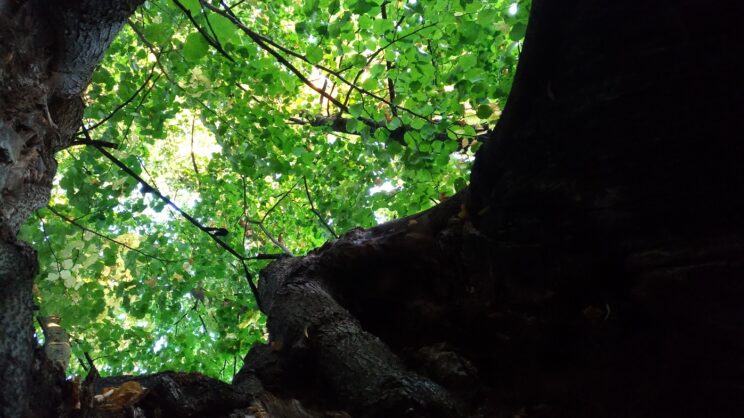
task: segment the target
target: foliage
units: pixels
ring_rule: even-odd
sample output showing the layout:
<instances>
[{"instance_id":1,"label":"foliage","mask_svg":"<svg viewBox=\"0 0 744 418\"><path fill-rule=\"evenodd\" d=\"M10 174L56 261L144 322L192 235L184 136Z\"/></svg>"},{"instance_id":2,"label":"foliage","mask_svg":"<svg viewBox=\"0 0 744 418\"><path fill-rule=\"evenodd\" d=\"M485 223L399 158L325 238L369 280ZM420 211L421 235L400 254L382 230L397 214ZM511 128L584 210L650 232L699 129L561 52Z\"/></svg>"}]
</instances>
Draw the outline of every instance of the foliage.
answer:
<instances>
[{"instance_id":1,"label":"foliage","mask_svg":"<svg viewBox=\"0 0 744 418\"><path fill-rule=\"evenodd\" d=\"M200 230L92 146L75 146L58 153L59 173L50 205L25 225L22 236L38 248L41 270L34 290L42 314L61 314L63 325L73 337L73 352L79 359L88 351L105 373L140 373L165 369L194 370L225 379L231 378L251 344L264 338L264 322L245 279L240 260L218 245L206 228L226 228L230 233L220 239L245 257L283 252L278 243L294 254L302 254L340 233L425 209L464 187L474 152L495 123L509 91L526 23L528 4L499 0L416 0L384 2L380 0L238 1L229 10L224 3L154 0L140 8L117 38L87 91L84 123L92 139L120 144L112 154L153 187L169 197L206 229ZM250 260L247 267L254 276L267 262Z\"/></svg>"}]
</instances>

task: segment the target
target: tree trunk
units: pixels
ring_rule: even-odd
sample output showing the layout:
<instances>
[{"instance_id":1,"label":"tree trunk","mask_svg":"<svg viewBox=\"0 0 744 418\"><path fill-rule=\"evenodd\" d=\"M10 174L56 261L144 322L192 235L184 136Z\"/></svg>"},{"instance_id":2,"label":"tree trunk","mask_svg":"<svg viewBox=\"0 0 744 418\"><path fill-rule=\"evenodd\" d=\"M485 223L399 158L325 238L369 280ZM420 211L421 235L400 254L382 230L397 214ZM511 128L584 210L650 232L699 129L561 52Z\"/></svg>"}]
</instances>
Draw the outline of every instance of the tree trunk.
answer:
<instances>
[{"instance_id":1,"label":"tree trunk","mask_svg":"<svg viewBox=\"0 0 744 418\"><path fill-rule=\"evenodd\" d=\"M656 2L535 1L522 55L510 98L496 130L477 155L470 188L426 212L365 230L354 230L303 257L280 259L262 272L259 290L263 309L268 315L270 344L253 346L232 386L222 385L202 376L173 373L150 376L99 379L93 373L83 388L83 408L91 416L230 416L230 411L282 417L348 416L599 417L735 417L744 412L744 311L738 306L744 298L743 172L744 146L739 140L744 114L739 47L744 6L733 0L712 6L685 0L672 9ZM0 46L31 44L1 74L0 139L6 144L0 171L15 200L2 199L4 243L0 255L0 275L8 290L3 294L1 354L3 414L21 417L32 358L30 289L35 263L33 252L14 241L17 226L45 197L23 200L31 183L14 180L10 167L25 173L40 164L23 149L36 136L44 165L43 192L54 173L51 151L61 145L51 125L76 127L79 119L65 126L52 105L48 116L42 107L19 98L47 96L16 92L20 86L43 86L64 96L87 82L89 73L69 69L94 67L56 64L57 74L74 74L65 82L51 69L42 70L37 83L6 82L8 75L31 74L41 48L20 25L28 20L5 18L16 27L0 22ZM133 379L148 388L116 411L101 412L92 398L104 386L116 386ZM23 16L19 10L0 2L1 16ZM64 47L63 62L73 62L80 49ZM60 389L48 395L55 406L67 399Z\"/></svg>"},{"instance_id":2,"label":"tree trunk","mask_svg":"<svg viewBox=\"0 0 744 418\"><path fill-rule=\"evenodd\" d=\"M738 19L744 15L740 2L721 2L710 9L690 0L669 8L653 2L535 2L513 90L495 133L477 155L470 190L429 212L364 231L354 231L303 258L280 260L263 272L260 288L272 343L254 348L247 356L243 375L257 374L268 388L311 403L326 403L361 416L453 416L458 413L474 416L567 416L578 417L739 416L744 410L744 313L739 306L744 297L743 171L744 145L738 139L744 118L739 39L744 38Z\"/></svg>"},{"instance_id":3,"label":"tree trunk","mask_svg":"<svg viewBox=\"0 0 744 418\"><path fill-rule=\"evenodd\" d=\"M4 284L0 299L0 373L3 377L0 387L0 417L19 417L30 413L54 416L54 409L61 399L62 369L54 371L40 350L35 349L32 321L33 315L32 284L38 268L35 251L15 238L20 226L33 211L47 204L56 167L52 153L69 145L72 135L80 126L83 107L80 95L89 82L91 74L110 43L128 17L143 0L110 1L88 0L70 0L56 1L28 0L24 1L0 1L0 283ZM29 393L46 395L49 402L29 404Z\"/></svg>"}]
</instances>

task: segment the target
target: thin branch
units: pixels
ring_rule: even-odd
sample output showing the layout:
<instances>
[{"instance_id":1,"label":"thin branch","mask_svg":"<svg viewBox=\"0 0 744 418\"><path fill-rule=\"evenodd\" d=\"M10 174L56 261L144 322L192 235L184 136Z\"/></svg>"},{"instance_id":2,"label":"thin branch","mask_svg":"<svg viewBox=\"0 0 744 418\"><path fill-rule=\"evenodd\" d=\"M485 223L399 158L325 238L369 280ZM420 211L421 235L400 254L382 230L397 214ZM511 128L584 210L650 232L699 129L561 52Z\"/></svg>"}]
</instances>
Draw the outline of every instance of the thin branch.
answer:
<instances>
[{"instance_id":1,"label":"thin branch","mask_svg":"<svg viewBox=\"0 0 744 418\"><path fill-rule=\"evenodd\" d=\"M252 276L248 268L245 260L240 260L242 267L243 267L244 275L253 295L260 310L262 305L261 303L259 293L255 283L252 279Z\"/></svg>"},{"instance_id":2,"label":"thin branch","mask_svg":"<svg viewBox=\"0 0 744 418\"><path fill-rule=\"evenodd\" d=\"M247 200L247 194L245 176L241 175L241 179L243 188L243 209L242 213L241 220L246 218L247 216L248 205ZM243 227L242 244L241 248L245 251L245 245L246 237L248 230L248 224L244 222L240 225Z\"/></svg>"},{"instance_id":3,"label":"thin branch","mask_svg":"<svg viewBox=\"0 0 744 418\"><path fill-rule=\"evenodd\" d=\"M59 273L62 269L61 264L52 246L51 241L49 238L43 218L36 213L36 216L41 224L43 235L44 233L44 238L55 261L57 265L58 271Z\"/></svg>"},{"instance_id":4,"label":"thin branch","mask_svg":"<svg viewBox=\"0 0 744 418\"><path fill-rule=\"evenodd\" d=\"M172 201L161 193L138 175L121 161L103 148L99 147L94 147L101 153L127 174L141 184L143 193L151 193L164 202L192 224L207 234L219 245L239 259L243 259L243 256L238 253L228 245L213 235L213 228L207 227L203 225L189 214L184 211ZM88 135L87 131L84 132Z\"/></svg>"},{"instance_id":5,"label":"thin branch","mask_svg":"<svg viewBox=\"0 0 744 418\"><path fill-rule=\"evenodd\" d=\"M390 72L392 68L392 63L386 59L385 62L388 76L387 80L390 103L395 103L396 95L394 86L394 82L390 76ZM386 10L387 2L383 2L380 7L381 7L381 13L382 19L387 19L387 12ZM393 117L399 115L395 106L390 107ZM401 19L398 24L402 21Z\"/></svg>"},{"instance_id":6,"label":"thin branch","mask_svg":"<svg viewBox=\"0 0 744 418\"><path fill-rule=\"evenodd\" d=\"M191 140L190 145L191 147L190 151L191 159L196 177L197 184L198 188L201 188L201 185L199 177L200 175L196 161L194 153L194 133L195 121L195 117L196 116L192 117L191 134Z\"/></svg>"},{"instance_id":7,"label":"thin branch","mask_svg":"<svg viewBox=\"0 0 744 418\"><path fill-rule=\"evenodd\" d=\"M247 221L252 224L257 225L268 238L278 247L287 255L294 256L294 254L283 244L271 234L265 226L262 221L255 220L248 218Z\"/></svg>"},{"instance_id":8,"label":"thin branch","mask_svg":"<svg viewBox=\"0 0 744 418\"><path fill-rule=\"evenodd\" d=\"M263 223L269 215L287 196L294 190L298 183L296 182L289 190L285 192L280 195L281 196L267 211L264 215L259 222Z\"/></svg>"},{"instance_id":9,"label":"thin branch","mask_svg":"<svg viewBox=\"0 0 744 418\"><path fill-rule=\"evenodd\" d=\"M140 87L136 90L132 96L119 105L111 112L105 117L91 126L87 128L90 131L94 130L109 120L120 110L126 106L134 100L139 94L148 84L155 74L155 65L153 65L150 71L149 75L144 81Z\"/></svg>"},{"instance_id":10,"label":"thin branch","mask_svg":"<svg viewBox=\"0 0 744 418\"><path fill-rule=\"evenodd\" d=\"M206 325L201 314L199 313L197 313L198 316L203 328L204 333L207 334L208 332L207 326Z\"/></svg>"},{"instance_id":11,"label":"thin branch","mask_svg":"<svg viewBox=\"0 0 744 418\"><path fill-rule=\"evenodd\" d=\"M185 312L173 325L173 326L177 327L182 320L191 312L196 310L199 301L195 299L194 304L194 305Z\"/></svg>"},{"instance_id":12,"label":"thin branch","mask_svg":"<svg viewBox=\"0 0 744 418\"><path fill-rule=\"evenodd\" d=\"M323 84L322 89L325 93L327 87L328 81L327 77L326 79L325 77ZM323 104L323 98L325 97L321 95L319 101L319 107L322 108Z\"/></svg>"},{"instance_id":13,"label":"thin branch","mask_svg":"<svg viewBox=\"0 0 744 418\"><path fill-rule=\"evenodd\" d=\"M210 20L209 21L209 16L205 13L203 13L205 20L210 31L212 37L218 45L222 46L222 44L219 39L216 32L213 27Z\"/></svg>"},{"instance_id":14,"label":"thin branch","mask_svg":"<svg viewBox=\"0 0 744 418\"><path fill-rule=\"evenodd\" d=\"M360 133L348 131L347 122L349 119L336 115L332 116L317 116L307 119L291 117L287 120L291 123L298 125L306 125L315 127L328 126L334 132L352 135L360 135ZM405 133L416 130L407 125L401 126L393 130L388 129L384 122L377 122L368 118L358 118L356 119L369 127L372 135L378 129L386 129L389 133L389 138L394 140L402 145L406 145L404 138ZM483 129L479 126L475 125L471 125L477 132L475 136L468 136L481 141L487 139L491 131L487 129ZM431 139L445 142L453 140L445 133L437 133ZM455 133L451 128L447 128L447 130L458 137L462 137L467 135ZM460 126L468 126L464 123L454 123ZM461 150L465 148L460 147Z\"/></svg>"},{"instance_id":15,"label":"thin branch","mask_svg":"<svg viewBox=\"0 0 744 418\"><path fill-rule=\"evenodd\" d=\"M141 31L137 28L135 23L130 20L127 23L133 31L143 43L156 57L156 62L162 74L170 83L172 85L178 89L186 93L190 100L202 107L202 108L215 116L222 122L228 124L230 123L223 116L200 100L193 98L189 92L170 76L168 72L160 61L159 55L160 53L147 39ZM243 140L248 141L248 138L238 132L235 133Z\"/></svg>"},{"instance_id":16,"label":"thin branch","mask_svg":"<svg viewBox=\"0 0 744 418\"><path fill-rule=\"evenodd\" d=\"M400 109L412 115L428 121L430 119L424 116L404 107L395 104L392 100L388 100L364 89L358 87L356 83L366 67L370 65L374 58L387 48L400 41L414 35L423 30L436 25L436 23L432 23L421 27L407 34L388 42L387 44L374 51L367 59L364 68L359 71L355 77L354 81L350 83L343 78L333 73L330 74L336 75L339 79L350 87L346 101L348 101L350 94L355 90L374 98L386 104L392 108ZM352 67L348 67L340 71L345 71ZM390 70L391 66L387 68Z\"/></svg>"},{"instance_id":17,"label":"thin branch","mask_svg":"<svg viewBox=\"0 0 744 418\"><path fill-rule=\"evenodd\" d=\"M94 361L91 357L89 353L87 351L83 353L85 357L88 362L89 366L89 370L94 371L97 373L97 369L94 363Z\"/></svg>"},{"instance_id":18,"label":"thin branch","mask_svg":"<svg viewBox=\"0 0 744 418\"><path fill-rule=\"evenodd\" d=\"M229 245L217 237L215 233L215 229L205 226L183 210L167 197L148 183L121 161L102 147L95 147L97 150L127 174L141 184L143 193L151 193L172 208L193 225L205 233L222 248L242 262L246 260L255 259L240 254ZM257 292L251 275L247 268L245 269L246 278L251 286L255 298L260 307L259 297ZM83 131L87 139L92 141L88 132L83 126Z\"/></svg>"},{"instance_id":19,"label":"thin branch","mask_svg":"<svg viewBox=\"0 0 744 418\"><path fill-rule=\"evenodd\" d=\"M327 221L323 217L320 213L315 207L311 196L307 182L306 177L303 176L303 179L306 195L311 208L311 211L317 216L320 221L331 234L338 240L339 237Z\"/></svg>"},{"instance_id":20,"label":"thin branch","mask_svg":"<svg viewBox=\"0 0 744 418\"><path fill-rule=\"evenodd\" d=\"M115 143L107 141L97 140L90 141L83 139L79 139L71 142L68 146L81 146L79 145L96 146L105 147L114 149L118 149L119 145Z\"/></svg>"},{"instance_id":21,"label":"thin branch","mask_svg":"<svg viewBox=\"0 0 744 418\"><path fill-rule=\"evenodd\" d=\"M223 10L212 5L203 0L200 0L202 6L228 19L246 34L263 49L268 52L303 81L306 85L326 98L344 112L348 112L346 106L313 84L282 56L271 48L271 46L285 53L301 60L337 78L352 89L376 99L391 106L393 106L414 116L428 121L429 119L425 116L407 108L396 105L385 98L360 87L344 78L341 73L347 69L336 71L319 64L314 64L305 56L280 45L269 38L254 31L249 28L238 19L227 5L223 1L222 4L227 10ZM367 61L368 66L374 57L394 43L413 35L423 30L436 25L436 22L419 28L388 43L371 54Z\"/></svg>"},{"instance_id":22,"label":"thin branch","mask_svg":"<svg viewBox=\"0 0 744 418\"><path fill-rule=\"evenodd\" d=\"M200 3L210 10L228 19L251 38L256 44L275 58L280 63L288 69L306 85L334 104L342 111L347 112L349 109L334 97L330 95L310 81L302 72L293 65L284 57L271 47L264 37L253 31L242 23L231 11L225 11L203 1Z\"/></svg>"},{"instance_id":23,"label":"thin branch","mask_svg":"<svg viewBox=\"0 0 744 418\"><path fill-rule=\"evenodd\" d=\"M144 252L115 239L107 236L99 232L86 227L83 225L61 213L51 206L46 207L54 214L66 222L82 230L93 234L101 238L135 252L143 256L160 261L162 264L175 262L175 260L164 259Z\"/></svg>"},{"instance_id":24,"label":"thin branch","mask_svg":"<svg viewBox=\"0 0 744 418\"><path fill-rule=\"evenodd\" d=\"M225 51L217 39L213 39L196 21L190 10L183 5L179 0L173 0L174 4L185 13L188 18L192 24L198 31L209 45L210 45L214 48L222 55L230 61L235 62L233 58Z\"/></svg>"}]
</instances>

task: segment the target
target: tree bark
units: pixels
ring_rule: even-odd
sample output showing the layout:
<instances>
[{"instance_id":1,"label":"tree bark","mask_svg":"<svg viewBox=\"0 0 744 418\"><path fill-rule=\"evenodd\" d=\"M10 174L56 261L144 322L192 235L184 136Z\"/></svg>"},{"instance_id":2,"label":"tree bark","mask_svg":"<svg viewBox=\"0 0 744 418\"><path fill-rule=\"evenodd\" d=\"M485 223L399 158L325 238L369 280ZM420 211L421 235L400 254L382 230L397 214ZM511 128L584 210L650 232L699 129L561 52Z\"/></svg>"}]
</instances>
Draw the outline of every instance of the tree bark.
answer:
<instances>
[{"instance_id":1,"label":"tree bark","mask_svg":"<svg viewBox=\"0 0 744 418\"><path fill-rule=\"evenodd\" d=\"M303 258L276 261L261 277L260 290L269 319L270 345L255 348L247 355L245 373L256 373L270 387L309 402L327 402L361 416L434 416L446 404L474 416L737 416L744 410L743 317L739 304L744 296L743 169L744 145L735 138L741 134L744 106L740 75L744 73L739 54L741 2L721 2L709 9L689 0L668 8L654 2L535 2L513 90L495 132L477 155L469 191L430 212L364 231L354 231ZM407 373L414 377L410 387L381 385ZM431 387L437 387L437 396L425 397Z\"/></svg>"},{"instance_id":2,"label":"tree bark","mask_svg":"<svg viewBox=\"0 0 744 418\"><path fill-rule=\"evenodd\" d=\"M49 404L29 403L29 393L45 393L37 385L45 383L57 384L65 378L61 370L51 374L39 369L47 363L41 351L35 349L32 321L33 315L32 285L37 266L35 251L15 238L20 226L33 211L47 205L56 168L53 153L69 144L72 135L80 126L83 107L80 95L89 82L93 70L122 25L142 0L111 1L81 0L47 1L0 1L0 280L4 290L0 298L0 374L3 378L0 388L0 415L4 417L18 417L44 410ZM60 388L52 389L48 393L59 392Z\"/></svg>"}]
</instances>

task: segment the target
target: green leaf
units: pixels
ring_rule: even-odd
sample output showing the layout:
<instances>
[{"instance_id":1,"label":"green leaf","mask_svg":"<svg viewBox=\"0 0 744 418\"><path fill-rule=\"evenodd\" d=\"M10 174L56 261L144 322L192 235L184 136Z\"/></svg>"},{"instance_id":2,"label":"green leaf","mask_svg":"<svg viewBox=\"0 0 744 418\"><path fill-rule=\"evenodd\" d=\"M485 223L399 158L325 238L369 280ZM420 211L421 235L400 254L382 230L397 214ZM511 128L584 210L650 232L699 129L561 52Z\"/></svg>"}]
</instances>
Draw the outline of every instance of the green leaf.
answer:
<instances>
[{"instance_id":1,"label":"green leaf","mask_svg":"<svg viewBox=\"0 0 744 418\"><path fill-rule=\"evenodd\" d=\"M334 15L339 11L340 7L340 1L338 0L331 0L328 6L328 11L329 15Z\"/></svg>"},{"instance_id":2,"label":"green leaf","mask_svg":"<svg viewBox=\"0 0 744 418\"><path fill-rule=\"evenodd\" d=\"M480 118L482 119L486 119L488 118L492 115L493 111L491 107L486 104L482 104L477 107L476 115Z\"/></svg>"},{"instance_id":3,"label":"green leaf","mask_svg":"<svg viewBox=\"0 0 744 418\"><path fill-rule=\"evenodd\" d=\"M311 63L315 64L321 61L323 57L324 53L324 51L320 48L314 45L309 45L306 51L306 56Z\"/></svg>"},{"instance_id":4,"label":"green leaf","mask_svg":"<svg viewBox=\"0 0 744 418\"><path fill-rule=\"evenodd\" d=\"M470 20L466 20L461 23L459 27L459 31L462 41L466 43L472 42L478 39L480 35L481 28L478 24Z\"/></svg>"},{"instance_id":5,"label":"green leaf","mask_svg":"<svg viewBox=\"0 0 744 418\"><path fill-rule=\"evenodd\" d=\"M349 107L349 114L354 117L359 117L362 113L364 107L362 103L356 103L350 106Z\"/></svg>"},{"instance_id":6,"label":"green leaf","mask_svg":"<svg viewBox=\"0 0 744 418\"><path fill-rule=\"evenodd\" d=\"M372 91L376 89L378 85L378 80L374 77L368 77L362 84L362 88L363 88L368 91Z\"/></svg>"},{"instance_id":7,"label":"green leaf","mask_svg":"<svg viewBox=\"0 0 744 418\"><path fill-rule=\"evenodd\" d=\"M351 62L353 66L358 67L364 67L366 64L367 60L365 56L361 54L356 54L351 57Z\"/></svg>"},{"instance_id":8,"label":"green leaf","mask_svg":"<svg viewBox=\"0 0 744 418\"><path fill-rule=\"evenodd\" d=\"M351 0L348 5L350 9L353 13L361 15L366 13L370 11L375 5L375 4L369 1L363 0Z\"/></svg>"},{"instance_id":9,"label":"green leaf","mask_svg":"<svg viewBox=\"0 0 744 418\"><path fill-rule=\"evenodd\" d=\"M240 44L240 35L237 28L235 26L229 19L219 15L211 15L209 19L212 27L220 43L224 45L224 44L228 43L237 45Z\"/></svg>"},{"instance_id":10,"label":"green leaf","mask_svg":"<svg viewBox=\"0 0 744 418\"><path fill-rule=\"evenodd\" d=\"M401 125L401 120L397 117L393 117L387 124L387 128L391 130L394 130L400 127Z\"/></svg>"},{"instance_id":11,"label":"green leaf","mask_svg":"<svg viewBox=\"0 0 744 418\"><path fill-rule=\"evenodd\" d=\"M200 33L194 32L189 34L183 46L182 52L185 59L189 61L197 61L206 55L209 48L209 46Z\"/></svg>"},{"instance_id":12,"label":"green leaf","mask_svg":"<svg viewBox=\"0 0 744 418\"><path fill-rule=\"evenodd\" d=\"M319 0L305 0L303 6L303 12L305 15L309 15L313 14L318 8L319 6Z\"/></svg>"},{"instance_id":13,"label":"green leaf","mask_svg":"<svg viewBox=\"0 0 744 418\"><path fill-rule=\"evenodd\" d=\"M199 1L200 0L181 0L181 4L182 4L191 12L192 16L197 16L201 14L201 5Z\"/></svg>"},{"instance_id":14,"label":"green leaf","mask_svg":"<svg viewBox=\"0 0 744 418\"><path fill-rule=\"evenodd\" d=\"M509 38L513 41L518 41L524 38L526 31L527 26L523 23L516 23L512 28L509 34Z\"/></svg>"},{"instance_id":15,"label":"green leaf","mask_svg":"<svg viewBox=\"0 0 744 418\"><path fill-rule=\"evenodd\" d=\"M460 58L458 62L464 71L465 70L469 69L476 65L477 61L477 58L472 54L469 53L464 55Z\"/></svg>"},{"instance_id":16,"label":"green leaf","mask_svg":"<svg viewBox=\"0 0 744 418\"><path fill-rule=\"evenodd\" d=\"M426 121L424 119L420 118L415 118L411 121L410 126L414 129L421 129L426 123Z\"/></svg>"}]
</instances>

